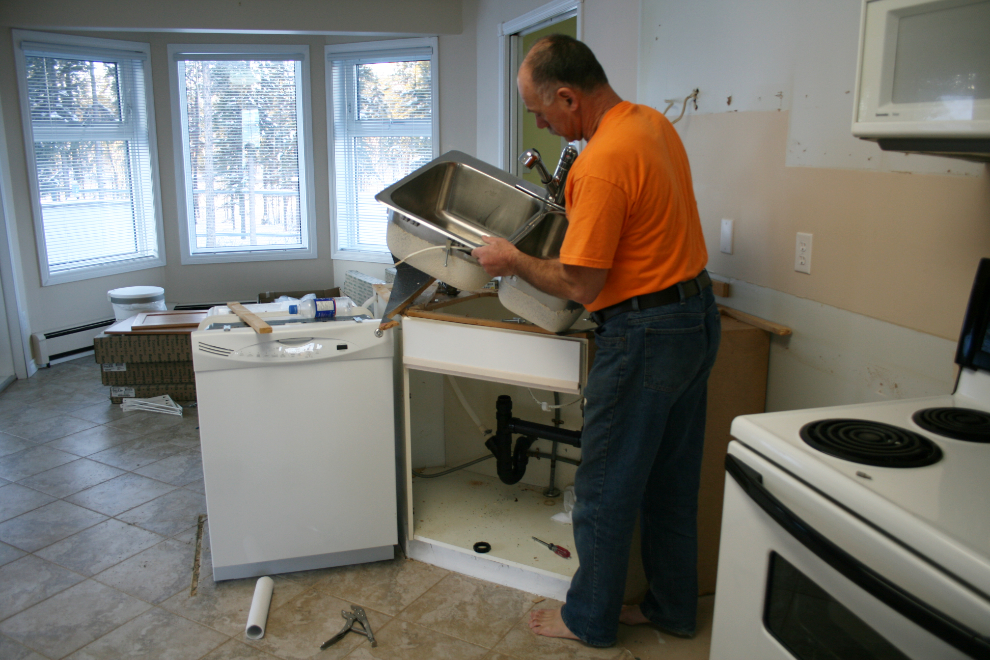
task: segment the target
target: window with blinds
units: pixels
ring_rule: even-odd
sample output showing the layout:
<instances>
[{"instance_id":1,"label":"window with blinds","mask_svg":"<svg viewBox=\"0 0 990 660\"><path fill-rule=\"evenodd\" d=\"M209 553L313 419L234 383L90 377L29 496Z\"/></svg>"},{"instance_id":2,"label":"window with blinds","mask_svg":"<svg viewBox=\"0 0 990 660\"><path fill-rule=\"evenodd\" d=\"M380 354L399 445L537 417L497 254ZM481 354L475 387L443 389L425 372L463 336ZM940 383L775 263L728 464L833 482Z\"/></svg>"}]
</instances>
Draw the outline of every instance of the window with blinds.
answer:
<instances>
[{"instance_id":1,"label":"window with blinds","mask_svg":"<svg viewBox=\"0 0 990 660\"><path fill-rule=\"evenodd\" d=\"M15 31L16 56L29 161L42 281L46 285L164 265L159 204L155 194L157 177L147 44Z\"/></svg>"},{"instance_id":2,"label":"window with blinds","mask_svg":"<svg viewBox=\"0 0 990 660\"><path fill-rule=\"evenodd\" d=\"M315 243L310 215L310 176L306 158L308 139L308 73L306 63L308 47L237 47L236 52L224 47L172 45L170 51L179 128L175 136L181 141L182 179L179 185L184 242L183 263L234 261L316 257Z\"/></svg>"},{"instance_id":3,"label":"window with blinds","mask_svg":"<svg viewBox=\"0 0 990 660\"><path fill-rule=\"evenodd\" d=\"M387 209L373 198L380 191L436 157L436 84L436 39L417 39L327 47L328 106L334 112L330 149L334 156L335 209L333 258L355 260L392 262L386 243Z\"/></svg>"}]
</instances>

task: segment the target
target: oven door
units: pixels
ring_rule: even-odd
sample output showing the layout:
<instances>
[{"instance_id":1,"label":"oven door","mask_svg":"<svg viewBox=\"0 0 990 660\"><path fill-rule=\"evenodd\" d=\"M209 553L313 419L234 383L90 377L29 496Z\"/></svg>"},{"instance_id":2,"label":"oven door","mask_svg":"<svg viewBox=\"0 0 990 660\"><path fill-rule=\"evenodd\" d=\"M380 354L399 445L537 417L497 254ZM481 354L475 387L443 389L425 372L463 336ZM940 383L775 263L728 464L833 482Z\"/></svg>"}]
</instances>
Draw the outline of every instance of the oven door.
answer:
<instances>
[{"instance_id":1,"label":"oven door","mask_svg":"<svg viewBox=\"0 0 990 660\"><path fill-rule=\"evenodd\" d=\"M916 554L740 443L731 442L726 462L727 472L710 660L746 658L817 660L829 658L874 660L990 658L990 603Z\"/></svg>"}]
</instances>

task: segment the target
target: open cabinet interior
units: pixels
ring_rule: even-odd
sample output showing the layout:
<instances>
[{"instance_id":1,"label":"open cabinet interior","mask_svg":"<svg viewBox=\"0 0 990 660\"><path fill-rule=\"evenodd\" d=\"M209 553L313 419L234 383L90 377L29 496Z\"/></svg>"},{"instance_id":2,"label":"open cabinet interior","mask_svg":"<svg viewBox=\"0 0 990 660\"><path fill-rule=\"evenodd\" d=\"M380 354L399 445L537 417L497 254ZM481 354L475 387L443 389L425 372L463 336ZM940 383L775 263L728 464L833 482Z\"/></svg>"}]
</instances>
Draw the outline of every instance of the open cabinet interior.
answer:
<instances>
[{"instance_id":1,"label":"open cabinet interior","mask_svg":"<svg viewBox=\"0 0 990 660\"><path fill-rule=\"evenodd\" d=\"M554 450L551 440L538 439L529 450L540 455L529 459L524 476L518 483L510 485L499 480L494 459L485 460L453 473L434 478L419 476L440 472L490 454L484 443L496 426L495 403L498 396L511 396L513 404L512 415L539 424L560 427L579 431L583 425L580 395L560 394L556 397L548 391L449 375L429 374L436 377L442 390L443 411L442 464L437 464L440 453L413 452L413 525L416 536L432 539L471 551L477 541L491 544L491 556L570 577L576 568L576 556L565 560L531 538L533 537L574 550L571 525L551 519L557 514L565 514L564 490L573 484L576 466L568 461L580 460L579 449L558 442L552 480L550 455ZM439 443L439 438L419 438L419 444ZM539 402L564 407L544 411ZM472 416L481 422L479 429Z\"/></svg>"},{"instance_id":2,"label":"open cabinet interior","mask_svg":"<svg viewBox=\"0 0 990 660\"><path fill-rule=\"evenodd\" d=\"M444 568L561 600L578 565L571 526L550 520L564 510L563 496L551 497L544 493L551 485L550 460L530 458L523 478L513 486L500 482L494 460L485 460L432 480L414 475L438 473L491 454L485 445L486 431L496 429L496 400L501 394L512 397L512 416L545 426L554 424L554 409L544 410L541 401L554 406L554 388L561 404L575 403L559 408L561 429L580 430L583 425L581 393L587 380L588 339L545 335L431 319L406 318L403 323L403 364L406 420L402 504L407 555ZM771 333L786 338L787 328L770 328L758 319L736 320L734 311L723 309L721 347L709 381L707 419L698 516L699 594L713 594L716 580L726 451L733 417L764 410ZM567 462L580 460L580 449L558 443L553 486L563 492L574 480L576 466ZM645 591L637 534L632 543L625 599L632 600ZM570 549L572 558L564 560L531 538L535 537ZM540 438L530 449L549 456L552 442ZM477 541L491 544L491 552L478 555L472 548Z\"/></svg>"},{"instance_id":3,"label":"open cabinet interior","mask_svg":"<svg viewBox=\"0 0 990 660\"><path fill-rule=\"evenodd\" d=\"M525 472L517 483L507 484L500 480L493 457L436 478L425 477L492 455L484 443L496 430L496 401L500 395L512 398L512 416L536 424L579 432L583 424L581 393L586 366L587 340L407 317L403 322L404 373L406 397L406 535L408 556L549 597L562 597L577 565L571 525L550 519L564 511L564 489L572 484L581 450L558 442L551 492L552 441L538 438L532 445ZM567 548L573 555L564 560L532 537ZM489 553L476 553L473 546L480 541L491 545ZM562 384L556 397L549 386Z\"/></svg>"}]
</instances>

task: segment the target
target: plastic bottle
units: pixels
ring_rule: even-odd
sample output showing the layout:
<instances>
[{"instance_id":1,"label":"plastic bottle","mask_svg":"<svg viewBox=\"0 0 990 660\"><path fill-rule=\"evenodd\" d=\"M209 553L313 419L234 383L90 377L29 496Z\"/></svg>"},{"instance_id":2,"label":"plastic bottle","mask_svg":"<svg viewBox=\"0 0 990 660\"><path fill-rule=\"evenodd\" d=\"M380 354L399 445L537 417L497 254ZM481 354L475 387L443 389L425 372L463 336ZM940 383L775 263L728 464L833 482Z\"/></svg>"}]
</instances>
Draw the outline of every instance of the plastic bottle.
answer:
<instances>
[{"instance_id":1,"label":"plastic bottle","mask_svg":"<svg viewBox=\"0 0 990 660\"><path fill-rule=\"evenodd\" d=\"M348 296L330 298L320 298L298 301L289 305L288 310L289 314L297 315L303 318L331 319L337 316L347 316L356 305Z\"/></svg>"}]
</instances>

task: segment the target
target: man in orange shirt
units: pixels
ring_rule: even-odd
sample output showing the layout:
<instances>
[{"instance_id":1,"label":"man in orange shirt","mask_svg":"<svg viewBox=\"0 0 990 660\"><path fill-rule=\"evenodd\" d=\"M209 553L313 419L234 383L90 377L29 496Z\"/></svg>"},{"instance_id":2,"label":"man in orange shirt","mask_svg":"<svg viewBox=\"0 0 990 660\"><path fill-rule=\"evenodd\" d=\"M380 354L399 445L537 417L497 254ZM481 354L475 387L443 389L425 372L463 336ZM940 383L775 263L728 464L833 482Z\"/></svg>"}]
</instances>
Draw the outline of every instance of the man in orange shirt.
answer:
<instances>
[{"instance_id":1,"label":"man in orange shirt","mask_svg":"<svg viewBox=\"0 0 990 660\"><path fill-rule=\"evenodd\" d=\"M536 42L521 65L517 82L525 107L536 116L537 126L572 141L585 139L589 142L572 167L564 192L569 226L558 259L540 259L522 253L505 239L490 237L472 253L491 276L516 275L549 294L583 303L597 323L595 360L585 392L585 424L582 433L582 461L575 480L574 534L580 564L561 610L535 610L529 624L536 634L577 639L595 647L615 644L618 624L651 623L674 635L694 635L697 597L696 514L705 419L707 383L720 340L719 316L705 267L707 257L686 154L676 131L662 114L651 108L623 101L613 90L595 56L584 44L564 35L551 35ZM649 589L642 604L623 607L622 600L629 552L637 511L641 517L642 553Z\"/></svg>"}]
</instances>

